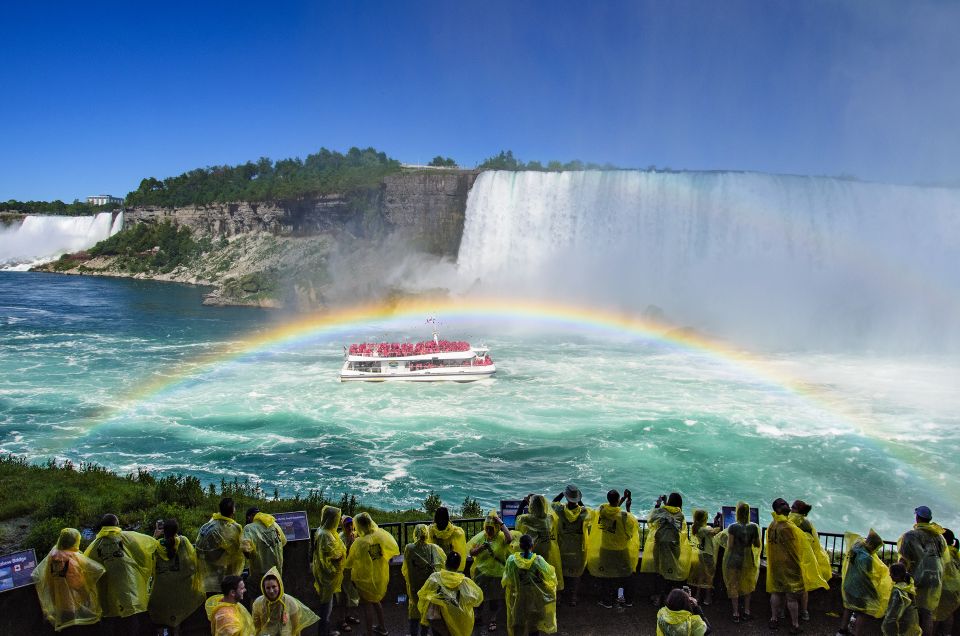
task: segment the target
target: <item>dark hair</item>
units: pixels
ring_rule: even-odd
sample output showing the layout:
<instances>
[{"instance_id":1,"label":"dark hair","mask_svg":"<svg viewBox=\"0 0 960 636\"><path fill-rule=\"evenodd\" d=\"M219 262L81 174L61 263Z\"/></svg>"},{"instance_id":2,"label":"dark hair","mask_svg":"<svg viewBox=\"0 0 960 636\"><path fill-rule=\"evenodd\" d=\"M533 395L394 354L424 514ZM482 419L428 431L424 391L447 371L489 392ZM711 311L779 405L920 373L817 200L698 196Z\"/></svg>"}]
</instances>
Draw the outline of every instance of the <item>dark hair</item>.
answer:
<instances>
[{"instance_id":1,"label":"dark hair","mask_svg":"<svg viewBox=\"0 0 960 636\"><path fill-rule=\"evenodd\" d=\"M911 577L906 567L903 563L898 562L891 565L889 569L889 573L892 579L896 582L909 582Z\"/></svg>"},{"instance_id":2,"label":"dark hair","mask_svg":"<svg viewBox=\"0 0 960 636\"><path fill-rule=\"evenodd\" d=\"M447 556L445 566L446 569L450 571L458 571L461 561L461 555L455 551L451 551Z\"/></svg>"},{"instance_id":3,"label":"dark hair","mask_svg":"<svg viewBox=\"0 0 960 636\"><path fill-rule=\"evenodd\" d=\"M224 596L226 596L232 591L236 591L239 585L243 581L242 577L235 575L228 575L221 580L221 591Z\"/></svg>"},{"instance_id":4,"label":"dark hair","mask_svg":"<svg viewBox=\"0 0 960 636\"><path fill-rule=\"evenodd\" d=\"M119 519L115 514L109 513L103 516L101 520L101 527L114 526L119 526Z\"/></svg>"},{"instance_id":5,"label":"dark hair","mask_svg":"<svg viewBox=\"0 0 960 636\"><path fill-rule=\"evenodd\" d=\"M533 538L529 535L525 534L520 537L519 541L519 545L522 551L527 551L532 550L534 543Z\"/></svg>"},{"instance_id":6,"label":"dark hair","mask_svg":"<svg viewBox=\"0 0 960 636\"><path fill-rule=\"evenodd\" d=\"M620 495L618 491L614 489L610 489L607 494L607 499L608 503L612 506L618 506L620 499Z\"/></svg>"},{"instance_id":7,"label":"dark hair","mask_svg":"<svg viewBox=\"0 0 960 636\"><path fill-rule=\"evenodd\" d=\"M805 516L811 511L812 507L811 505L799 499L795 500L791 506L791 510Z\"/></svg>"},{"instance_id":8,"label":"dark hair","mask_svg":"<svg viewBox=\"0 0 960 636\"><path fill-rule=\"evenodd\" d=\"M449 523L450 519L449 510L445 506L441 506L436 509L434 516L434 522L439 530L444 530Z\"/></svg>"},{"instance_id":9,"label":"dark hair","mask_svg":"<svg viewBox=\"0 0 960 636\"><path fill-rule=\"evenodd\" d=\"M948 546L955 547L957 546L958 542L953 531L948 528L944 528L943 536Z\"/></svg>"},{"instance_id":10,"label":"dark hair","mask_svg":"<svg viewBox=\"0 0 960 636\"><path fill-rule=\"evenodd\" d=\"M666 603L666 607L672 611L679 611L687 609L689 606L689 596L683 589L672 589L667 597Z\"/></svg>"},{"instance_id":11,"label":"dark hair","mask_svg":"<svg viewBox=\"0 0 960 636\"><path fill-rule=\"evenodd\" d=\"M164 521L164 525L163 529L165 546L168 558L172 559L175 555L176 538L179 532L179 525L177 519L172 518Z\"/></svg>"},{"instance_id":12,"label":"dark hair","mask_svg":"<svg viewBox=\"0 0 960 636\"><path fill-rule=\"evenodd\" d=\"M226 497L221 499L219 503L219 512L222 516L227 517L232 517L235 512L235 504L234 500L230 497Z\"/></svg>"},{"instance_id":13,"label":"dark hair","mask_svg":"<svg viewBox=\"0 0 960 636\"><path fill-rule=\"evenodd\" d=\"M246 513L246 517L247 523L251 523L253 518L256 514L260 512L260 508L254 506L247 509Z\"/></svg>"},{"instance_id":14,"label":"dark hair","mask_svg":"<svg viewBox=\"0 0 960 636\"><path fill-rule=\"evenodd\" d=\"M682 507L682 497L679 493L675 492L671 492L667 499L666 505L679 508Z\"/></svg>"},{"instance_id":15,"label":"dark hair","mask_svg":"<svg viewBox=\"0 0 960 636\"><path fill-rule=\"evenodd\" d=\"M776 498L772 503L771 507L774 512L781 515L787 515L790 511L790 507L786 500L782 498Z\"/></svg>"}]
</instances>

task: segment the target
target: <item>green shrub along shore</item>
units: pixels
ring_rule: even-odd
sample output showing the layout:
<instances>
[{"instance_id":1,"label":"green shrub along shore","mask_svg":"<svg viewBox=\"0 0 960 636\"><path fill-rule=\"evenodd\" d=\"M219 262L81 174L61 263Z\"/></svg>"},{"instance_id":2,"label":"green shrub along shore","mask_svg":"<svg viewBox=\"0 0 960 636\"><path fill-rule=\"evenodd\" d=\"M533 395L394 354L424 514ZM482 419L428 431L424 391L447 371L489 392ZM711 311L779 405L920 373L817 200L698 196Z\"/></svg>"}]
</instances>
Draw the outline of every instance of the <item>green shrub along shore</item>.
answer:
<instances>
[{"instance_id":1,"label":"green shrub along shore","mask_svg":"<svg viewBox=\"0 0 960 636\"><path fill-rule=\"evenodd\" d=\"M336 498L327 498L324 489L308 491L305 496L281 497L277 489L270 496L257 484L235 478L204 486L198 478L179 474L156 476L144 470L122 476L95 464L50 461L43 465L32 464L23 457L2 453L0 464L0 523L19 520L17 527L25 525L29 528L22 537L0 536L0 543L10 550L36 548L38 555L45 554L55 542L62 527L97 530L102 514L117 513L123 528L152 533L156 519L178 518L182 534L192 538L216 510L220 499L228 496L235 499L239 516L251 505L269 513L306 510L312 528L319 524L321 508L329 504L339 506L347 516L368 511L377 522L411 521L431 517L441 500L434 491L429 494L422 509L388 511L366 506L353 495L345 493ZM463 517L481 516L480 504L468 498L460 509Z\"/></svg>"}]
</instances>

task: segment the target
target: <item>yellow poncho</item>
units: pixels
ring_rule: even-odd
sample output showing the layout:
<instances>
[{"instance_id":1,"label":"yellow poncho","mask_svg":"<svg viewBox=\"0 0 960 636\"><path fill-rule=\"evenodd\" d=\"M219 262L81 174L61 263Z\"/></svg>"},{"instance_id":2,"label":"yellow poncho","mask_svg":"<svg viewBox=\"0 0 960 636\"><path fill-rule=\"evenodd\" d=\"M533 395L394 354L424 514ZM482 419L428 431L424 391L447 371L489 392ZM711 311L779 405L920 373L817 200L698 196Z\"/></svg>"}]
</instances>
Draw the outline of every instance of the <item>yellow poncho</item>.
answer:
<instances>
[{"instance_id":1,"label":"yellow poncho","mask_svg":"<svg viewBox=\"0 0 960 636\"><path fill-rule=\"evenodd\" d=\"M841 588L843 603L846 609L864 613L878 619L884 616L893 585L888 568L881 560L877 554L879 547L871 551L862 538L852 533L845 533L845 545L852 546L844 556L842 568L842 581Z\"/></svg>"},{"instance_id":2,"label":"yellow poncho","mask_svg":"<svg viewBox=\"0 0 960 636\"><path fill-rule=\"evenodd\" d=\"M472 581L461 573L444 570L432 573L418 591L418 613L421 618L421 624L428 625L428 609L431 604L438 606L445 625L451 636L471 636L474 624L474 608L482 603L483 595L479 587Z\"/></svg>"},{"instance_id":3,"label":"yellow poncho","mask_svg":"<svg viewBox=\"0 0 960 636\"><path fill-rule=\"evenodd\" d=\"M94 624L100 621L102 612L99 600L97 582L105 572L103 566L79 552L80 533L72 528L63 528L57 543L33 571L32 577L44 616L54 627L56 631L73 626Z\"/></svg>"},{"instance_id":4,"label":"yellow poncho","mask_svg":"<svg viewBox=\"0 0 960 636\"><path fill-rule=\"evenodd\" d=\"M521 515L516 519L516 538L524 534L529 535L533 540L533 551L545 558L550 565L554 568L558 582L557 590L563 590L563 576L561 560L557 537L557 530L558 522L557 515L548 507L546 499L543 495L537 495L530 502L529 513Z\"/></svg>"},{"instance_id":5,"label":"yellow poncho","mask_svg":"<svg viewBox=\"0 0 960 636\"><path fill-rule=\"evenodd\" d=\"M431 575L440 571L443 567L446 556L440 547L426 542L428 532L427 525L419 524L415 527L414 536L415 542L407 545L404 550L404 558L401 571L407 586L408 604L408 618L419 620L421 617L416 596Z\"/></svg>"},{"instance_id":6,"label":"yellow poncho","mask_svg":"<svg viewBox=\"0 0 960 636\"><path fill-rule=\"evenodd\" d=\"M313 554L311 564L311 568L314 578L314 587L323 603L330 600L334 594L340 592L344 574L344 567L347 553L345 545L337 532L341 516L341 509L331 506L324 506L321 512L320 526L315 533L313 541Z\"/></svg>"},{"instance_id":7,"label":"yellow poncho","mask_svg":"<svg viewBox=\"0 0 960 636\"><path fill-rule=\"evenodd\" d=\"M665 505L651 511L648 521L649 528L644 546L640 572L658 574L668 580L685 581L694 562L694 554L687 537L687 526L681 508Z\"/></svg>"},{"instance_id":8,"label":"yellow poncho","mask_svg":"<svg viewBox=\"0 0 960 636\"><path fill-rule=\"evenodd\" d=\"M388 532L378 528L367 513L362 513L353 518L358 535L350 550L345 567L351 569L352 582L356 585L362 599L368 602L379 602L385 596L389 580L389 563L391 558L399 554L399 549L395 540Z\"/></svg>"},{"instance_id":9,"label":"yellow poncho","mask_svg":"<svg viewBox=\"0 0 960 636\"><path fill-rule=\"evenodd\" d=\"M175 544L173 557L168 556L166 546L162 543L157 551L155 574L148 608L151 620L154 624L176 627L205 602L205 595L202 588L202 581L194 548L185 536L177 536L174 540Z\"/></svg>"},{"instance_id":10,"label":"yellow poncho","mask_svg":"<svg viewBox=\"0 0 960 636\"><path fill-rule=\"evenodd\" d=\"M636 571L639 554L639 524L634 516L618 507L602 504L599 509L588 534L587 568L592 576L602 578L618 578L630 576Z\"/></svg>"},{"instance_id":11,"label":"yellow poncho","mask_svg":"<svg viewBox=\"0 0 960 636\"><path fill-rule=\"evenodd\" d=\"M149 599L149 583L154 571L154 557L159 545L158 541L152 537L137 532L123 531L117 526L105 526L98 533L94 541L90 544L85 552L86 556L102 565L105 569L105 573L98 581L98 589L104 617L125 617L147 611Z\"/></svg>"},{"instance_id":12,"label":"yellow poncho","mask_svg":"<svg viewBox=\"0 0 960 636\"><path fill-rule=\"evenodd\" d=\"M511 543L506 541L504 535L495 522L496 515L495 511L490 511L485 519L484 528L493 527L495 531L493 538L489 538L485 531L481 531L471 538L467 545L468 552L477 546L487 546L474 556L470 574L474 579L479 575L501 578L507 559L511 553Z\"/></svg>"},{"instance_id":13,"label":"yellow poncho","mask_svg":"<svg viewBox=\"0 0 960 636\"><path fill-rule=\"evenodd\" d=\"M505 595L509 636L524 636L534 631L553 633L557 631L556 616L556 602L557 578L553 567L540 555L532 553L528 558L519 553L510 555L507 561L502 579Z\"/></svg>"},{"instance_id":14,"label":"yellow poncho","mask_svg":"<svg viewBox=\"0 0 960 636\"><path fill-rule=\"evenodd\" d=\"M656 617L657 621L656 636L704 636L706 632L706 625L701 617L686 610L675 611L663 606L658 612Z\"/></svg>"},{"instance_id":15,"label":"yellow poncho","mask_svg":"<svg viewBox=\"0 0 960 636\"><path fill-rule=\"evenodd\" d=\"M551 505L557 521L557 542L560 555L563 577L580 577L586 567L587 547L589 531L597 512L583 506L571 509L561 502L556 502Z\"/></svg>"},{"instance_id":16,"label":"yellow poncho","mask_svg":"<svg viewBox=\"0 0 960 636\"><path fill-rule=\"evenodd\" d=\"M222 579L229 575L240 575L244 566L244 556L241 549L242 526L234 520L215 512L209 521L200 528L197 539L194 544L199 562L204 591L208 593L219 592Z\"/></svg>"},{"instance_id":17,"label":"yellow poncho","mask_svg":"<svg viewBox=\"0 0 960 636\"><path fill-rule=\"evenodd\" d=\"M799 593L820 588L828 589L828 583L821 578L815 556L805 533L789 520L788 516L771 513L774 520L766 532L766 548L767 568L766 589L767 593Z\"/></svg>"},{"instance_id":18,"label":"yellow poncho","mask_svg":"<svg viewBox=\"0 0 960 636\"><path fill-rule=\"evenodd\" d=\"M427 542L439 546L443 551L445 555L449 555L453 551L458 552L461 556L461 563L458 571L463 571L465 567L467 559L466 540L464 530L448 522L447 527L443 530L439 530L435 523L429 526Z\"/></svg>"},{"instance_id":19,"label":"yellow poncho","mask_svg":"<svg viewBox=\"0 0 960 636\"><path fill-rule=\"evenodd\" d=\"M792 512L788 515L788 519L803 531L815 559L817 567L819 580L828 583L832 577L833 574L829 556L819 539L816 529L806 516L796 512ZM816 578L810 582L816 584ZM819 585L811 589L816 589L820 587Z\"/></svg>"},{"instance_id":20,"label":"yellow poncho","mask_svg":"<svg viewBox=\"0 0 960 636\"><path fill-rule=\"evenodd\" d=\"M722 572L728 596L734 598L752 593L756 588L759 575L760 555L761 548L759 542L761 533L758 524L750 523L734 523L723 531L718 537L718 545L725 546L722 564Z\"/></svg>"},{"instance_id":21,"label":"yellow poncho","mask_svg":"<svg viewBox=\"0 0 960 636\"><path fill-rule=\"evenodd\" d=\"M886 612L881 625L881 633L885 636L921 636L922 632L920 627L917 606L915 600L916 592L913 585L908 583L894 583Z\"/></svg>"},{"instance_id":22,"label":"yellow poncho","mask_svg":"<svg viewBox=\"0 0 960 636\"><path fill-rule=\"evenodd\" d=\"M693 586L712 590L716 571L716 562L715 557L716 553L718 530L706 525L698 527L694 535L694 541L698 544L694 547L697 551L696 565L691 566L688 583Z\"/></svg>"},{"instance_id":23,"label":"yellow poncho","mask_svg":"<svg viewBox=\"0 0 960 636\"><path fill-rule=\"evenodd\" d=\"M223 602L223 594L218 594L208 598L205 603L205 611L211 626L211 636L255 636L255 629L252 617L245 607L239 603L231 603Z\"/></svg>"},{"instance_id":24,"label":"yellow poncho","mask_svg":"<svg viewBox=\"0 0 960 636\"><path fill-rule=\"evenodd\" d=\"M271 568L276 567L279 572L283 573L283 548L287 541L284 533L276 522L274 517L266 513L258 512L254 517L253 521L244 526L241 541L241 547L249 562L250 579L255 581L260 579Z\"/></svg>"},{"instance_id":25,"label":"yellow poncho","mask_svg":"<svg viewBox=\"0 0 960 636\"><path fill-rule=\"evenodd\" d=\"M305 629L318 621L319 617L305 605L297 599L284 593L283 583L278 570L274 567L269 570L261 580L260 588L261 594L252 604L252 615L256 636L295 636ZM280 593L276 601L269 601L266 596L265 585L266 579L270 576L276 577L280 589Z\"/></svg>"},{"instance_id":26,"label":"yellow poncho","mask_svg":"<svg viewBox=\"0 0 960 636\"><path fill-rule=\"evenodd\" d=\"M946 552L946 543L943 537L943 530L937 523L916 523L913 529L902 535L898 543L898 549L901 559L906 562L908 570L912 575L916 591L916 603L919 608L933 611L937 609L942 591L944 561L943 557Z\"/></svg>"},{"instance_id":27,"label":"yellow poncho","mask_svg":"<svg viewBox=\"0 0 960 636\"><path fill-rule=\"evenodd\" d=\"M960 607L960 556L956 547L948 546L943 558L943 567L942 590L938 605L934 615L936 621L944 621Z\"/></svg>"}]
</instances>

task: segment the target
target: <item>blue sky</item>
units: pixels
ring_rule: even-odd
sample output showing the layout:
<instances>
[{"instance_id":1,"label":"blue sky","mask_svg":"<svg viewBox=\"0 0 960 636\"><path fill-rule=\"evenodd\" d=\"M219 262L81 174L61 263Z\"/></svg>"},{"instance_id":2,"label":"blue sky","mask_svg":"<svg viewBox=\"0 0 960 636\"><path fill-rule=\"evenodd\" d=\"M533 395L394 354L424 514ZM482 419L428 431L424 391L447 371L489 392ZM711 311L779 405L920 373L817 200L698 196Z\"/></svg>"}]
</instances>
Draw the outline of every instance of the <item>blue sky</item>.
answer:
<instances>
[{"instance_id":1,"label":"blue sky","mask_svg":"<svg viewBox=\"0 0 960 636\"><path fill-rule=\"evenodd\" d=\"M147 176L163 178L197 167L271 157L303 156L323 146L337 150L371 145L404 162L424 162L441 153L469 167L505 148L526 160L575 159L631 167L662 166L692 169L741 169L800 174L852 174L870 180L902 182L960 180L960 3L936 2L808 2L412 2L156 3L8 3L0 12L7 28L0 43L0 199L75 199L102 192L123 196Z\"/></svg>"}]
</instances>

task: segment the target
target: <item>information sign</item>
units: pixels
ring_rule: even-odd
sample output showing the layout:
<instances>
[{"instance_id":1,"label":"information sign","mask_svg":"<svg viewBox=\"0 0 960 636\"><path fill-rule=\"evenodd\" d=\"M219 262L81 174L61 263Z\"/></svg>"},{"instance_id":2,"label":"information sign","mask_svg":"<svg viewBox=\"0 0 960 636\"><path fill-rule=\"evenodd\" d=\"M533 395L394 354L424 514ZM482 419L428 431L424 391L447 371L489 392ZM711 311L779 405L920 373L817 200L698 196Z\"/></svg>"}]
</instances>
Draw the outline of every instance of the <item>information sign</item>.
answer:
<instances>
[{"instance_id":1,"label":"information sign","mask_svg":"<svg viewBox=\"0 0 960 636\"><path fill-rule=\"evenodd\" d=\"M500 500L500 518L508 528L512 529L515 527L516 519L523 501L521 500Z\"/></svg>"},{"instance_id":2,"label":"information sign","mask_svg":"<svg viewBox=\"0 0 960 636\"><path fill-rule=\"evenodd\" d=\"M309 540L311 536L309 526L308 519L306 511L278 513L273 515L277 523L283 531L288 541L294 541Z\"/></svg>"},{"instance_id":3,"label":"information sign","mask_svg":"<svg viewBox=\"0 0 960 636\"><path fill-rule=\"evenodd\" d=\"M37 564L35 549L28 550L0 556L0 592L6 591L32 584L31 576Z\"/></svg>"},{"instance_id":4,"label":"information sign","mask_svg":"<svg viewBox=\"0 0 960 636\"><path fill-rule=\"evenodd\" d=\"M733 506L722 506L723 527L725 528L736 522L736 508ZM750 507L750 521L759 524L759 513L758 508Z\"/></svg>"}]
</instances>

